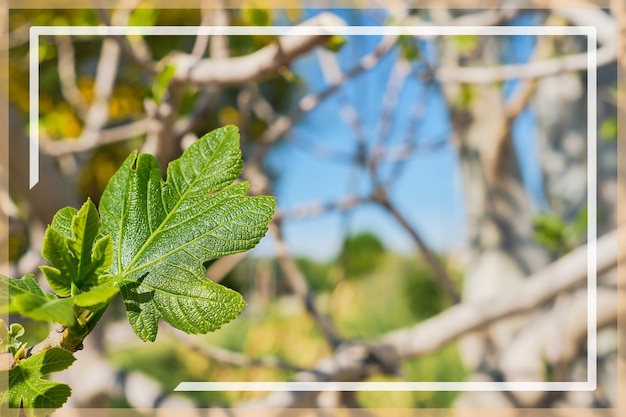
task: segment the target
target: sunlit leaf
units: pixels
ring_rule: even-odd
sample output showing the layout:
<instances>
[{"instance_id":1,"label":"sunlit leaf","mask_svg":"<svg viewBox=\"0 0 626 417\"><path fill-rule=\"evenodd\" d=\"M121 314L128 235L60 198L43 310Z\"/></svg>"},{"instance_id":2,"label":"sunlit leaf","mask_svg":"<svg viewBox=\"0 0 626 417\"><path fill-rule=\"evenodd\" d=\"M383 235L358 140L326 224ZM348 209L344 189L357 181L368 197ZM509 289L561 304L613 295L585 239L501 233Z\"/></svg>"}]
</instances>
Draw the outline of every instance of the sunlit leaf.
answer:
<instances>
[{"instance_id":1,"label":"sunlit leaf","mask_svg":"<svg viewBox=\"0 0 626 417\"><path fill-rule=\"evenodd\" d=\"M46 375L66 369L76 360L69 351L61 348L50 348L21 361L9 370L9 406L16 409L23 406L26 415L30 417L38 415L36 408L59 408L65 403L71 392L69 386L60 383L42 379Z\"/></svg>"},{"instance_id":2,"label":"sunlit leaf","mask_svg":"<svg viewBox=\"0 0 626 417\"><path fill-rule=\"evenodd\" d=\"M114 249L114 260L110 274L122 277L120 288L131 325L141 339L153 341L156 336L159 317L187 333L205 333L216 329L239 314L245 305L241 295L209 280L204 275L204 262L253 248L264 235L275 207L275 200L271 197L247 197L248 183L232 184L241 171L242 165L238 131L233 125L210 132L190 146L179 159L170 163L167 172L167 182L163 182L158 164L152 155L132 153L111 180L103 194L100 204L103 233L110 234Z\"/></svg>"}]
</instances>

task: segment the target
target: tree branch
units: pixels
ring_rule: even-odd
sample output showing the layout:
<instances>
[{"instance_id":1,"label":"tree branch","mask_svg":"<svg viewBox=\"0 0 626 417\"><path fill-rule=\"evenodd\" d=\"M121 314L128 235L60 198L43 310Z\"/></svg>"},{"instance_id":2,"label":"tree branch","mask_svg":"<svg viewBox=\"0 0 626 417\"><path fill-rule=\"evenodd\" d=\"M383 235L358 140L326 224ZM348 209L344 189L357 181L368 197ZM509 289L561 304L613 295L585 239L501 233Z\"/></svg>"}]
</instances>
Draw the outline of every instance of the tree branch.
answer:
<instances>
[{"instance_id":1,"label":"tree branch","mask_svg":"<svg viewBox=\"0 0 626 417\"><path fill-rule=\"evenodd\" d=\"M197 85L216 84L222 86L235 86L251 82L257 82L268 79L276 75L281 67L288 65L291 61L326 41L330 35L307 35L305 36L283 36L276 42L246 56L227 58L210 58L199 60L196 56L181 54L171 57L169 63L176 67L175 80L182 82ZM346 23L334 14L322 13L300 24L302 25L321 26L342 26Z\"/></svg>"},{"instance_id":2,"label":"tree branch","mask_svg":"<svg viewBox=\"0 0 626 417\"><path fill-rule=\"evenodd\" d=\"M582 284L587 278L587 256L588 246L584 245L545 267L505 294L487 302L475 303L465 302L452 307L434 317L412 327L392 332L382 338L380 344L392 346L400 359L404 359L419 356L435 350L455 339L507 317L533 309L551 300L559 294ZM618 261L626 258L624 251L618 252L617 242L619 233L621 239L626 237L626 228L623 227L605 235L597 240L597 270L599 274L616 267Z\"/></svg>"},{"instance_id":3,"label":"tree branch","mask_svg":"<svg viewBox=\"0 0 626 417\"><path fill-rule=\"evenodd\" d=\"M311 315L324 334L329 344L334 348L338 346L342 340L326 317L322 316L315 304L315 300L313 295L309 289L306 280L289 254L285 243L282 236L282 231L279 223L273 220L269 227L276 239L277 257L280 265L286 277L287 282L294 294L300 298L309 314Z\"/></svg>"},{"instance_id":4,"label":"tree branch","mask_svg":"<svg viewBox=\"0 0 626 417\"><path fill-rule=\"evenodd\" d=\"M434 254L430 250L417 231L401 214L390 201L387 196L387 192L385 188L380 187L375 192L373 196L373 201L377 202L391 214L409 234L417 245L423 258L427 264L435 274L437 283L451 301L456 304L461 300L460 296L456 289L453 281Z\"/></svg>"}]
</instances>

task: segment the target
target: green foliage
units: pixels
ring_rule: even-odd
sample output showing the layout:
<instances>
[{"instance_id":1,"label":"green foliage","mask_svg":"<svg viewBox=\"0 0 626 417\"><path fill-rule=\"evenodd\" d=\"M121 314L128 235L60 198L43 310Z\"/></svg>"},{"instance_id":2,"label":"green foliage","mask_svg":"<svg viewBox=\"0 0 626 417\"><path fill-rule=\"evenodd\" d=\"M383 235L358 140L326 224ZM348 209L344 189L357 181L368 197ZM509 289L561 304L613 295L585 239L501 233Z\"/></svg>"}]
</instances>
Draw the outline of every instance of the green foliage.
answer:
<instances>
[{"instance_id":1,"label":"green foliage","mask_svg":"<svg viewBox=\"0 0 626 417\"><path fill-rule=\"evenodd\" d=\"M617 117L608 117L603 120L600 126L600 138L606 141L613 141L617 139L618 127Z\"/></svg>"},{"instance_id":2,"label":"green foliage","mask_svg":"<svg viewBox=\"0 0 626 417\"><path fill-rule=\"evenodd\" d=\"M420 60L421 56L421 52L417 45L415 38L412 36L406 35L402 35L398 37L397 44L400 49L400 53L403 58L408 61L416 61Z\"/></svg>"},{"instance_id":3,"label":"green foliage","mask_svg":"<svg viewBox=\"0 0 626 417\"><path fill-rule=\"evenodd\" d=\"M240 295L207 279L204 275L204 262L252 248L264 235L275 207L275 199L268 197L245 197L249 187L247 182L232 184L242 170L238 131L233 125L209 133L189 147L181 157L169 164L166 183L161 180L161 172L154 157L133 153L113 177L104 192L100 204L104 234L110 234L114 249L114 259L111 274L122 277L120 287L131 325L140 338L152 341L156 338L158 319L161 317L173 326L189 333L205 333L216 329L239 314L245 303Z\"/></svg>"},{"instance_id":4,"label":"green foliage","mask_svg":"<svg viewBox=\"0 0 626 417\"><path fill-rule=\"evenodd\" d=\"M377 236L368 232L363 232L358 234L347 237L344 243L344 247L342 257L345 263L345 273L347 279L359 277L369 272L378 265L385 251L384 246Z\"/></svg>"},{"instance_id":5,"label":"green foliage","mask_svg":"<svg viewBox=\"0 0 626 417\"><path fill-rule=\"evenodd\" d=\"M252 26L267 26L271 25L272 21L270 12L268 9L250 8L242 8L241 11L241 16L244 21L248 24Z\"/></svg>"},{"instance_id":6,"label":"green foliage","mask_svg":"<svg viewBox=\"0 0 626 417\"><path fill-rule=\"evenodd\" d=\"M533 219L534 229L534 236L537 242L538 242L556 255L560 256L572 250L579 244L586 234L587 228L587 218L588 216L586 207L582 207L578 212L573 220L569 223L565 221L555 213L540 213Z\"/></svg>"},{"instance_id":7,"label":"green foliage","mask_svg":"<svg viewBox=\"0 0 626 417\"><path fill-rule=\"evenodd\" d=\"M14 358L18 359L22 357L27 344L19 340L25 333L23 326L17 323L12 323L8 329L3 320L0 320L0 353L10 351Z\"/></svg>"},{"instance_id":8,"label":"green foliage","mask_svg":"<svg viewBox=\"0 0 626 417\"><path fill-rule=\"evenodd\" d=\"M46 408L50 409L60 407L65 403L71 392L69 386L41 378L46 375L66 369L74 362L75 358L69 351L61 348L50 348L21 361L9 370L9 390L8 395L9 407L17 409L23 405L25 413L29 417L37 415L36 408Z\"/></svg>"}]
</instances>

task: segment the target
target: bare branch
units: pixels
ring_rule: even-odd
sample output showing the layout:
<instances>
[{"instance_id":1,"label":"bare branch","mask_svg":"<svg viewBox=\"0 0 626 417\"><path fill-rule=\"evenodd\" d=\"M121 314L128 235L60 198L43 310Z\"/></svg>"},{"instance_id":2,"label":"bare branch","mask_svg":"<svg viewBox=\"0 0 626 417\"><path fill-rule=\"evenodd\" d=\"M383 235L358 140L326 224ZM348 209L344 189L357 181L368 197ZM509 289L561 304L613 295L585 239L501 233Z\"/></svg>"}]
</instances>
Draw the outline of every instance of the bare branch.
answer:
<instances>
[{"instance_id":1,"label":"bare branch","mask_svg":"<svg viewBox=\"0 0 626 417\"><path fill-rule=\"evenodd\" d=\"M210 279L215 282L219 282L240 262L247 257L250 252L248 251L226 256L218 259L207 268L205 275Z\"/></svg>"},{"instance_id":2,"label":"bare branch","mask_svg":"<svg viewBox=\"0 0 626 417\"><path fill-rule=\"evenodd\" d=\"M224 364L241 367L255 367L274 368L294 372L299 372L303 370L296 366L274 357L258 358L252 358L245 354L217 347L199 343L196 339L187 334L169 327L163 327L177 342L183 345L188 349L199 354L208 359Z\"/></svg>"},{"instance_id":3,"label":"bare branch","mask_svg":"<svg viewBox=\"0 0 626 417\"><path fill-rule=\"evenodd\" d=\"M88 141L84 138L72 139L66 139L58 141L46 141L41 143L41 147L44 153L53 156L59 156L90 151L103 145L117 142L129 139L146 133L149 129L150 119L143 119L118 126L100 130L95 141Z\"/></svg>"},{"instance_id":4,"label":"bare branch","mask_svg":"<svg viewBox=\"0 0 626 417\"><path fill-rule=\"evenodd\" d=\"M578 248L532 275L505 294L486 302L476 303L465 302L454 306L434 317L412 327L392 332L381 339L380 343L394 347L399 358L404 359L418 356L431 352L456 339L478 329L483 328L497 321L535 308L553 299L556 295L581 285L587 278L587 255L588 247L586 245ZM625 239L626 229L622 227L605 235L597 240L597 269L600 274L615 267L618 261L626 258L624 251L618 252L618 234Z\"/></svg>"},{"instance_id":5,"label":"bare branch","mask_svg":"<svg viewBox=\"0 0 626 417\"><path fill-rule=\"evenodd\" d=\"M268 185L263 179L261 171L261 162L266 154L274 143L291 129L293 125L309 111L316 107L320 103L334 93L348 80L355 77L374 66L378 62L381 57L391 50L397 38L396 36L385 36L375 49L374 51L364 56L356 66L322 91L316 94L310 94L302 98L297 107L290 112L287 116L280 116L268 128L262 136L260 140L261 144L256 151L244 169L244 174L250 181L254 193L262 193L267 189Z\"/></svg>"},{"instance_id":6,"label":"bare branch","mask_svg":"<svg viewBox=\"0 0 626 417\"><path fill-rule=\"evenodd\" d=\"M124 36L113 35L105 37L108 39L112 39L119 47L123 55L143 70L147 74L154 76L159 72L157 65L152 59L149 51L146 45L138 39L134 39L132 43ZM112 22L104 9L97 9L102 21L108 26L112 25Z\"/></svg>"},{"instance_id":7,"label":"bare branch","mask_svg":"<svg viewBox=\"0 0 626 417\"><path fill-rule=\"evenodd\" d=\"M73 45L69 36L56 36L55 40L58 52L58 69L61 86L61 91L66 100L75 110L79 116L84 120L87 113L88 105L82 94L77 87L76 78L74 52Z\"/></svg>"},{"instance_id":8,"label":"bare branch","mask_svg":"<svg viewBox=\"0 0 626 417\"><path fill-rule=\"evenodd\" d=\"M441 83L461 83L486 84L513 79L521 79L526 80L554 75L564 72L586 70L588 65L588 56L586 52L560 57L534 61L524 64L507 65L488 67L439 67L434 75ZM617 57L617 42L615 38L616 22L610 15L598 9L559 9L553 11L569 19L574 25L588 25L595 26L598 30L598 40L603 46L597 50L597 66L601 67L615 61Z\"/></svg>"},{"instance_id":9,"label":"bare branch","mask_svg":"<svg viewBox=\"0 0 626 417\"><path fill-rule=\"evenodd\" d=\"M208 34L200 33L196 37L192 50L190 54L195 57L199 58L203 57L209 43L209 38ZM202 11L202 16L200 26L208 26L212 19L211 13L207 8Z\"/></svg>"},{"instance_id":10,"label":"bare branch","mask_svg":"<svg viewBox=\"0 0 626 417\"><path fill-rule=\"evenodd\" d=\"M372 178L375 184L379 184L378 171L378 166L379 160L373 155L379 155L381 150L389 140L391 129L393 125L393 118L398 102L401 90L411 70L411 65L406 59L398 59L395 64L389 77L388 84L383 102L381 114L378 125L378 130L368 163L368 167L372 175Z\"/></svg>"},{"instance_id":11,"label":"bare branch","mask_svg":"<svg viewBox=\"0 0 626 417\"><path fill-rule=\"evenodd\" d=\"M293 208L289 210L280 210L276 212L273 218L276 221L306 218L317 216L333 211L347 211L357 206L358 204L370 202L372 198L368 197L348 196L337 202L329 202L325 203L319 202L315 202Z\"/></svg>"},{"instance_id":12,"label":"bare branch","mask_svg":"<svg viewBox=\"0 0 626 417\"><path fill-rule=\"evenodd\" d=\"M398 211L388 198L386 189L380 187L375 192L373 196L373 200L383 206L400 224L410 235L418 247L423 258L427 264L435 274L437 283L453 303L458 303L460 300L460 296L455 288L454 282L447 273L444 268L434 254L430 250L417 231Z\"/></svg>"},{"instance_id":13,"label":"bare branch","mask_svg":"<svg viewBox=\"0 0 626 417\"><path fill-rule=\"evenodd\" d=\"M355 108L349 101L344 89L338 92L338 98L340 105L340 115L342 119L347 125L351 126L357 145L357 155L365 155L366 134L363 125ZM322 72L328 84L333 84L339 82L343 76L336 54L331 52L320 49L317 54Z\"/></svg>"},{"instance_id":14,"label":"bare branch","mask_svg":"<svg viewBox=\"0 0 626 417\"><path fill-rule=\"evenodd\" d=\"M273 221L270 225L270 229L273 233L276 239L277 255L279 263L285 275L287 282L294 294L301 299L308 312L313 318L321 329L330 345L334 348L340 344L342 340L331 325L331 324L317 309L314 298L308 287L306 280L289 254L282 236L282 231L278 222Z\"/></svg>"},{"instance_id":15,"label":"bare branch","mask_svg":"<svg viewBox=\"0 0 626 417\"><path fill-rule=\"evenodd\" d=\"M211 58L220 59L229 57L228 41L225 35L213 35L210 42L210 54ZM217 0L213 6L212 12L213 14L212 18L214 26L226 26L229 24L228 17L223 0Z\"/></svg>"},{"instance_id":16,"label":"bare branch","mask_svg":"<svg viewBox=\"0 0 626 417\"><path fill-rule=\"evenodd\" d=\"M278 39L278 41L246 56L229 58L208 58L199 61L197 57L185 54L181 54L171 57L170 63L176 67L176 80L181 82L198 85L217 84L223 86L232 86L261 81L275 76L281 67L288 65L294 59L326 41L330 35L311 35L309 36L285 36ZM342 20L333 14L327 13L322 13L307 21L301 25L330 26L340 26L345 24Z\"/></svg>"}]
</instances>

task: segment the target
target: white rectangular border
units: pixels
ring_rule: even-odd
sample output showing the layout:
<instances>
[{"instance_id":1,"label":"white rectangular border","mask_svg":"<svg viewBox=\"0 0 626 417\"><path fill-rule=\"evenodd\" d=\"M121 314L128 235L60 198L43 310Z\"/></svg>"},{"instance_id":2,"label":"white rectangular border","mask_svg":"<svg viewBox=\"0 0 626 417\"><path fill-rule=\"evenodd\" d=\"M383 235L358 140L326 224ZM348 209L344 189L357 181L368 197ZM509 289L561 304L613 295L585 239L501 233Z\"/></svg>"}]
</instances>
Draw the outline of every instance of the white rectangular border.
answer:
<instances>
[{"instance_id":1,"label":"white rectangular border","mask_svg":"<svg viewBox=\"0 0 626 417\"><path fill-rule=\"evenodd\" d=\"M597 168L596 164L597 130L596 112L597 76L596 60L597 30L592 26L561 27L557 26L352 26L262 26L199 26L34 26L30 28L29 49L30 146L29 151L29 185L31 189L39 182L39 35L89 35L93 36L156 35L168 36L177 35L279 35L405 35L427 37L459 35L491 35L495 36L510 35L570 35L587 36L587 144L587 153L588 257L587 271L588 275L587 290L588 294L587 341L587 382L581 382L181 382L174 391L592 391L596 389L597 379L597 364L596 293L597 287L596 254Z\"/></svg>"}]
</instances>

